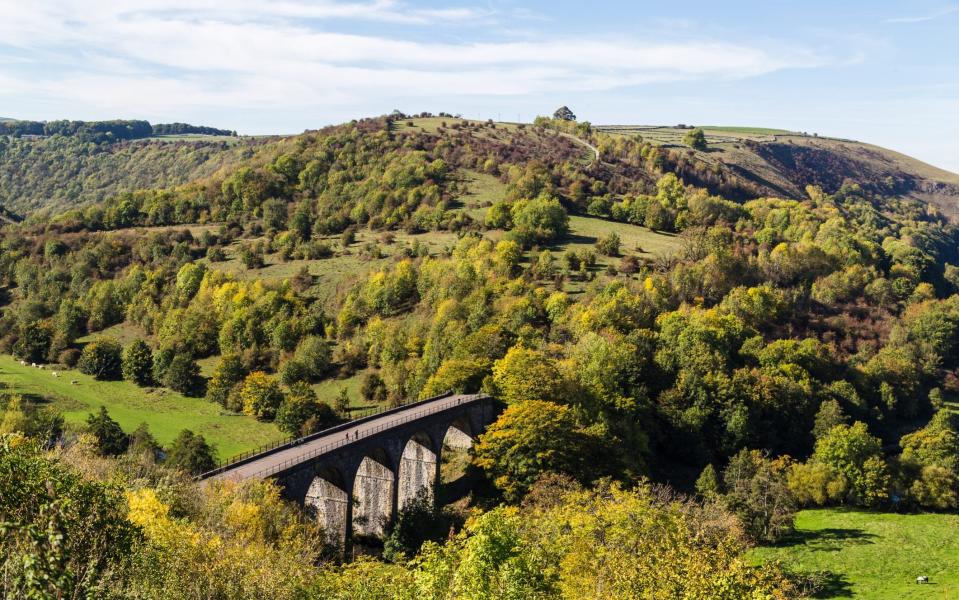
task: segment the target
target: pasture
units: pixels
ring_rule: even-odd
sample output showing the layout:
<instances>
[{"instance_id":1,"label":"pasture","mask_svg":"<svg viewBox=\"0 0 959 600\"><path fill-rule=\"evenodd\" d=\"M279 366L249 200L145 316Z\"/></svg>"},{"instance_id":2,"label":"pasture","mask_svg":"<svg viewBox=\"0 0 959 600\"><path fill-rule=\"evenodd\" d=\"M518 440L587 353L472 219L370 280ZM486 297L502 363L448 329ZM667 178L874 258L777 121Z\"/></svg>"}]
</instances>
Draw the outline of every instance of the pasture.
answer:
<instances>
[{"instance_id":1,"label":"pasture","mask_svg":"<svg viewBox=\"0 0 959 600\"><path fill-rule=\"evenodd\" d=\"M4 392L48 399L70 425L83 425L89 414L104 406L125 431L130 432L144 421L161 444L169 444L184 429L189 429L204 436L216 448L218 457L223 459L285 436L273 424L260 422L250 417L226 412L223 408L202 398L189 398L163 388L141 388L132 383L124 381L98 381L75 370L60 371L60 377L53 377L53 367L48 365L44 370L22 365L9 355L0 355L0 385L4 386Z\"/></svg>"},{"instance_id":2,"label":"pasture","mask_svg":"<svg viewBox=\"0 0 959 600\"><path fill-rule=\"evenodd\" d=\"M868 600L909 600L959 598L959 514L893 514L841 509L802 510L797 516L795 533L775 546L757 548L751 551L751 558L757 563L778 559L789 569L821 573L825 585L816 598L860 598ZM915 578L922 575L930 577L930 584L918 585Z\"/></svg>"}]
</instances>

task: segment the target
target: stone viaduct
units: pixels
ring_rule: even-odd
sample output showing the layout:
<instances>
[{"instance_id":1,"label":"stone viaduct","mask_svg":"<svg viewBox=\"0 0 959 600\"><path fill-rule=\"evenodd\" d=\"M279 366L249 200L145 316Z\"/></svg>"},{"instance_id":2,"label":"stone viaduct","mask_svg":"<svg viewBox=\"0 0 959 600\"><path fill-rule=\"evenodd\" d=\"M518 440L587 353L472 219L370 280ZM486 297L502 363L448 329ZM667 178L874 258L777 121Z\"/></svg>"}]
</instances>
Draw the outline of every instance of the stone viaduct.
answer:
<instances>
[{"instance_id":1,"label":"stone viaduct","mask_svg":"<svg viewBox=\"0 0 959 600\"><path fill-rule=\"evenodd\" d=\"M440 466L444 448L470 447L474 438L496 417L493 398L483 394L469 395L444 394L343 424L284 444L201 475L204 481L275 478L281 486L284 496L301 504L318 519L325 529L329 543L345 549L354 535L381 537L398 512L420 494L434 500L440 480Z\"/></svg>"}]
</instances>

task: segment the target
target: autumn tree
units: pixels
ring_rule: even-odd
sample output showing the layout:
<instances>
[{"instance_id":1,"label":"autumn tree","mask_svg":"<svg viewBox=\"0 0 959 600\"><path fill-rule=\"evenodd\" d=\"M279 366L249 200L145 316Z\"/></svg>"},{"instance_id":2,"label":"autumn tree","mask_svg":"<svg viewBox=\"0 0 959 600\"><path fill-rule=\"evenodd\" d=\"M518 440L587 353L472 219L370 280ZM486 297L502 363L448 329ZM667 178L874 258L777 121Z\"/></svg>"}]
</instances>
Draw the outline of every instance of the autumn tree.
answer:
<instances>
[{"instance_id":1,"label":"autumn tree","mask_svg":"<svg viewBox=\"0 0 959 600\"><path fill-rule=\"evenodd\" d=\"M603 474L603 466L591 460L599 448L600 441L595 432L581 429L569 407L542 400L519 401L508 407L477 441L474 451L474 463L488 473L497 487L512 501L519 500L540 476L548 472L564 473L582 481L588 481Z\"/></svg>"}]
</instances>

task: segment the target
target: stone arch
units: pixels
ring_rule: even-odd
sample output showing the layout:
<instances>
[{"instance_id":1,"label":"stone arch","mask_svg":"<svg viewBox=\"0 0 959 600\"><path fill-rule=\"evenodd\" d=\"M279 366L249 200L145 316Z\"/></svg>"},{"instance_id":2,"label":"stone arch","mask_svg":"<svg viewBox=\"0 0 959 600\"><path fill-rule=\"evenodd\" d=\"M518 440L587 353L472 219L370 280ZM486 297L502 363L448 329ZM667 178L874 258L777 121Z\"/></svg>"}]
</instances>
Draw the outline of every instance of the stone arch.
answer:
<instances>
[{"instance_id":1,"label":"stone arch","mask_svg":"<svg viewBox=\"0 0 959 600\"><path fill-rule=\"evenodd\" d=\"M306 493L304 505L308 513L318 520L323 527L326 541L330 545L343 548L348 534L349 505L350 499L345 482L340 472L334 468L328 468L319 471L313 479Z\"/></svg>"},{"instance_id":2,"label":"stone arch","mask_svg":"<svg viewBox=\"0 0 959 600\"><path fill-rule=\"evenodd\" d=\"M426 432L420 431L411 436L404 447L399 466L399 479L397 503L397 510L401 510L421 493L431 500L435 497L435 488L438 476L438 466L439 458L432 439Z\"/></svg>"},{"instance_id":3,"label":"stone arch","mask_svg":"<svg viewBox=\"0 0 959 600\"><path fill-rule=\"evenodd\" d=\"M462 449L466 449L471 447L475 438L474 430L468 415L464 414L452 422L446 430L443 440L443 447Z\"/></svg>"},{"instance_id":4,"label":"stone arch","mask_svg":"<svg viewBox=\"0 0 959 600\"><path fill-rule=\"evenodd\" d=\"M386 452L380 448L363 457L357 469L352 492L353 496L352 525L354 533L361 536L384 537L387 526L393 516L392 512L395 481L393 468Z\"/></svg>"}]
</instances>

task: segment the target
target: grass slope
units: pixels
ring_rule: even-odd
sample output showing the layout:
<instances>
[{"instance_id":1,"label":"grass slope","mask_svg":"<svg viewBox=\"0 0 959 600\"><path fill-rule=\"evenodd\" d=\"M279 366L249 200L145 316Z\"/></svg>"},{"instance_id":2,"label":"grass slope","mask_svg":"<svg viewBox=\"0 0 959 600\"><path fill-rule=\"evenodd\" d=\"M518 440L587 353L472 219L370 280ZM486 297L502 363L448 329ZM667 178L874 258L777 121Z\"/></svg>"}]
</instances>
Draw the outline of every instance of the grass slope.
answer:
<instances>
[{"instance_id":1,"label":"grass slope","mask_svg":"<svg viewBox=\"0 0 959 600\"><path fill-rule=\"evenodd\" d=\"M161 444L169 444L182 429L187 428L202 435L215 446L219 457L225 458L285 436L274 425L257 421L249 417L226 413L217 405L200 398L188 398L166 389L140 388L131 383L123 381L99 381L75 371L63 372L59 378L53 377L50 368L43 370L22 366L10 356L0 354L0 382L11 392L42 396L50 399L68 423L79 424L85 422L88 414L104 405L112 416L128 433L144 421ZM71 380L78 380L78 385L71 384Z\"/></svg>"},{"instance_id":2,"label":"grass slope","mask_svg":"<svg viewBox=\"0 0 959 600\"><path fill-rule=\"evenodd\" d=\"M787 567L807 571L829 571L829 584L819 598L856 598L882 600L893 599L959 598L959 514L894 514L835 509L803 510L797 515L795 535L775 547L758 548L752 551L755 561L781 560ZM930 577L930 585L916 585L916 576L925 575Z\"/></svg>"}]
</instances>

